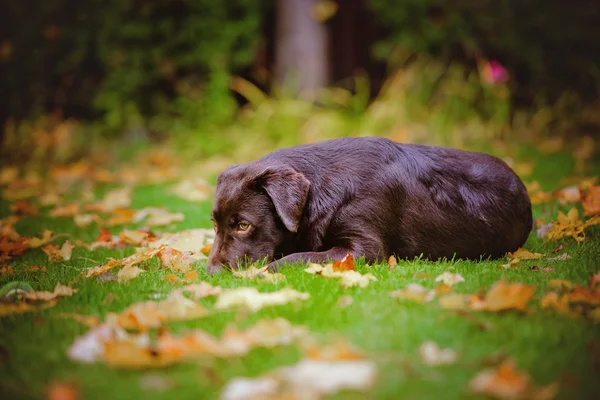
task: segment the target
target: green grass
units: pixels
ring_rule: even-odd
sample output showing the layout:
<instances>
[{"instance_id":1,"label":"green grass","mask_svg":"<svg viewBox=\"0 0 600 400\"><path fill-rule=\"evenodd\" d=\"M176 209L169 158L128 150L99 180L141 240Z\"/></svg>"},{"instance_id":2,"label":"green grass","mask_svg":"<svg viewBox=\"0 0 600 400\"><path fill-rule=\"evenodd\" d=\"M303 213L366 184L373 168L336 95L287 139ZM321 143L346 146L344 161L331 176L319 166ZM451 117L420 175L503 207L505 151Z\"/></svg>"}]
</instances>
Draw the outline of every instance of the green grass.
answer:
<instances>
[{"instance_id":1,"label":"green grass","mask_svg":"<svg viewBox=\"0 0 600 400\"><path fill-rule=\"evenodd\" d=\"M169 324L169 328L176 332L198 327L217 335L232 321L244 327L262 318L283 316L294 324L307 325L312 332L332 336L341 335L366 352L378 365L378 383L369 395L343 393L335 398L378 398L429 399L479 398L467 391L467 383L483 366L483 359L500 351L515 358L519 368L529 372L537 384L560 382L560 398L571 399L595 398L600 391L598 354L590 350L590 343L600 341L600 326L584 319L574 319L540 309L534 300L530 312L474 313L469 317L440 309L435 302L420 304L392 299L388 293L414 281L430 288L437 286L433 278L420 278L414 273L421 272L435 276L451 268L466 279L455 288L458 292L473 293L502 278L537 285L536 299L543 293L549 279L558 278L583 283L600 267L600 229L594 227L587 230L587 240L579 246L571 240L563 240L564 250L573 258L566 261L524 261L521 267L506 270L498 266L507 260L475 262L462 261L432 262L423 260L401 261L390 272L387 264L370 266L359 263L357 270L371 272L379 279L365 288L342 289L336 280L306 274L298 267L291 266L281 269L288 279L277 284L249 283L226 274L208 276L202 264L197 267L200 279L223 287L258 286L261 291L272 291L286 286L311 294L306 302L266 308L254 313L223 312L200 319ZM79 278L73 285L81 290L72 297L61 299L57 306L43 311L0 318L0 399L44 398L46 385L53 381L74 382L85 399L127 399L216 398L227 381L236 376L255 376L282 365L294 364L301 356L294 346L253 350L248 356L232 359L207 358L164 368L135 371L113 369L100 362L92 365L72 363L67 356L67 347L89 329L75 321L58 317L60 313L98 314L102 319L107 312L118 312L135 302L146 300L156 293L168 293L175 287L160 278L170 272L158 268L157 262L144 265L148 272L126 284ZM27 281L37 290L52 290L57 282L69 283L85 269L101 263L109 257L124 257L134 249L89 251L76 247L72 261L49 262L42 250L31 250L9 262L16 273L0 278L0 285L12 281ZM210 227L210 203L192 204L169 195L162 184L135 188L133 209L151 205L165 205L172 211L184 211L186 220L168 229L174 231L197 227ZM79 229L68 219L24 218L16 227L21 235L38 235L44 228L77 239L91 241L98 234L99 228ZM529 180L538 179L547 188L555 188L559 179L572 173L572 159L567 155L539 156L526 149L526 154L539 166ZM426 340L435 340L442 348L449 347L461 353L457 364L443 367L426 367L418 358L417 347ZM146 375L158 375L168 379L173 387L164 390L144 389L139 382ZM557 244L540 241L533 232L526 246L531 251L550 252ZM555 217L561 206L549 204L534 207L534 214ZM350 294L355 301L346 308L336 307L338 298ZM48 272L27 273L26 265L47 265ZM531 265L552 266L555 270L549 273L529 270ZM3 200L0 204L0 216L8 216L9 204ZM215 302L211 298L200 301L209 307ZM110 293L115 300L109 303L104 300ZM489 324L490 330L482 329L482 324ZM592 173L600 172L597 164ZM113 228L114 234L123 228Z\"/></svg>"}]
</instances>

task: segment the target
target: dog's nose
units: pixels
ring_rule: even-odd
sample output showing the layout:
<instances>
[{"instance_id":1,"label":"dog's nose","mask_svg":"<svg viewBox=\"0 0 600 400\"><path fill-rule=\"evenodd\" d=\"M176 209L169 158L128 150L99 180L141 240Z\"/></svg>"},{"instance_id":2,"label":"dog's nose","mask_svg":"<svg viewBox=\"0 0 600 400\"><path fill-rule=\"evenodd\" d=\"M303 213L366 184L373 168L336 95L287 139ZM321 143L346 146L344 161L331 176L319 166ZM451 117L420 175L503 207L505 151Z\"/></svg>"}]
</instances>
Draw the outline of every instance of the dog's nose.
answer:
<instances>
[{"instance_id":1,"label":"dog's nose","mask_svg":"<svg viewBox=\"0 0 600 400\"><path fill-rule=\"evenodd\" d=\"M210 259L210 257L207 263L207 272L210 274L214 274L222 271L223 270L223 266L220 260Z\"/></svg>"}]
</instances>

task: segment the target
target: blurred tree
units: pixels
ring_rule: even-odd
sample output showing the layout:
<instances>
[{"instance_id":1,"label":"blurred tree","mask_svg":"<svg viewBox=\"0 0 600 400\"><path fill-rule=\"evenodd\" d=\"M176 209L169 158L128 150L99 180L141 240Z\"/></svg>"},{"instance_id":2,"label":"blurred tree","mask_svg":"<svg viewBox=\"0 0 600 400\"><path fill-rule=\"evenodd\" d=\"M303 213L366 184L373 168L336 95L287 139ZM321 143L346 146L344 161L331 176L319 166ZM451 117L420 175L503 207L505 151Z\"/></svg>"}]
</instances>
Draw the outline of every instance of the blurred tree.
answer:
<instances>
[{"instance_id":1,"label":"blurred tree","mask_svg":"<svg viewBox=\"0 0 600 400\"><path fill-rule=\"evenodd\" d=\"M276 24L275 53L275 80L278 85L295 94L299 93L304 96L313 97L317 89L326 85L329 81L328 32L326 26L316 18L313 11L321 0L277 0L276 6L277 10Z\"/></svg>"}]
</instances>

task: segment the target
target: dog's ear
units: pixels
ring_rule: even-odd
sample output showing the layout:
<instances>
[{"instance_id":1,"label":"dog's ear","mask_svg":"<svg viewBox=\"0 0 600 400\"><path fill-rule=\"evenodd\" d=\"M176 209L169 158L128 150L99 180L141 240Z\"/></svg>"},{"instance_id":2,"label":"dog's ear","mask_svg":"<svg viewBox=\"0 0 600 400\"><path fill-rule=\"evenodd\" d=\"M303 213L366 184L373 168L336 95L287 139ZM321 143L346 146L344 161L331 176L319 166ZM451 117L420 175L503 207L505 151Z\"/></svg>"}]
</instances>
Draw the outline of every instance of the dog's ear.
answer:
<instances>
[{"instance_id":1,"label":"dog's ear","mask_svg":"<svg viewBox=\"0 0 600 400\"><path fill-rule=\"evenodd\" d=\"M255 184L263 188L267 193L271 199L280 218L288 230L292 232L297 232L299 224L308 196L310 183L306 177L302 174L289 167L271 167L262 172L254 181Z\"/></svg>"}]
</instances>

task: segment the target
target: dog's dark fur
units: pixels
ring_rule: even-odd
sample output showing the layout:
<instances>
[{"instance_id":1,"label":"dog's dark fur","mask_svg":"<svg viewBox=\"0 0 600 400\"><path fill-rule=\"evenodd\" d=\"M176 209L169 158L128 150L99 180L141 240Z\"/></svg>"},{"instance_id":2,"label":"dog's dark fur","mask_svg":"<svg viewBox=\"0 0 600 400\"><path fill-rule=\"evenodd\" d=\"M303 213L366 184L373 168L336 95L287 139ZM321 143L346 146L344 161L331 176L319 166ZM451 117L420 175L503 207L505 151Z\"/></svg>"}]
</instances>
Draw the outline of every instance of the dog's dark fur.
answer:
<instances>
[{"instance_id":1,"label":"dog's dark fur","mask_svg":"<svg viewBox=\"0 0 600 400\"><path fill-rule=\"evenodd\" d=\"M383 138L369 137L340 139L278 150L250 163L229 167L219 175L213 211L213 218L217 232L208 263L208 271L212 273L227 267L235 267L241 262L251 262L267 257L273 267L285 262L307 261L318 262L343 258L348 252L357 257L364 256L368 262L381 261L394 254L401 258L413 258L422 255L431 259L446 257L476 259L502 256L508 251L514 251L525 242L532 227L531 205L525 187L517 176L503 161L489 155L441 147L399 144Z\"/></svg>"}]
</instances>

